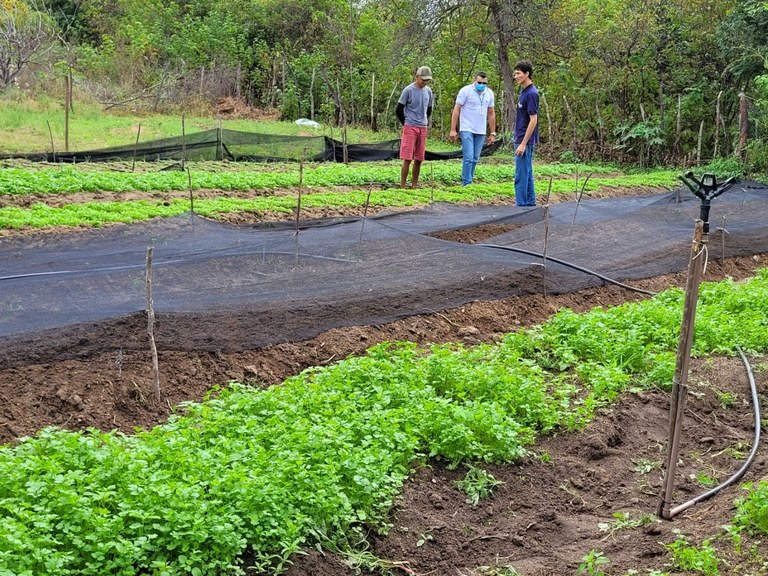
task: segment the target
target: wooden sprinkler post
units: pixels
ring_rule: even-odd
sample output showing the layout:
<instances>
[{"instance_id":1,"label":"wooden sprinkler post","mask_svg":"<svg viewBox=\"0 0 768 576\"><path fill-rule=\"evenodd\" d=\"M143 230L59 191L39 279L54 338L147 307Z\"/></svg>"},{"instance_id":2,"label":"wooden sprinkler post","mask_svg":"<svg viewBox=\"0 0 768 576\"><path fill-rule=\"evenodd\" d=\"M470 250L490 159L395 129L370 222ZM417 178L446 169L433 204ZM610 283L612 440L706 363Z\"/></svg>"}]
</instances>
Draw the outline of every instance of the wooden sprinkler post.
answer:
<instances>
[{"instance_id":1,"label":"wooden sprinkler post","mask_svg":"<svg viewBox=\"0 0 768 576\"><path fill-rule=\"evenodd\" d=\"M709 229L709 215L711 200L720 195L735 184L735 178L731 178L718 186L716 176L712 174L705 174L699 182L690 171L679 179L701 200L700 215L696 222L688 269L683 316L679 340L670 407L669 440L664 470L665 474L657 513L659 517L669 520L695 503L695 499L672 509L672 499L674 488L674 480L678 458L687 387L691 350L694 332L695 317L700 281L706 264Z\"/></svg>"}]
</instances>

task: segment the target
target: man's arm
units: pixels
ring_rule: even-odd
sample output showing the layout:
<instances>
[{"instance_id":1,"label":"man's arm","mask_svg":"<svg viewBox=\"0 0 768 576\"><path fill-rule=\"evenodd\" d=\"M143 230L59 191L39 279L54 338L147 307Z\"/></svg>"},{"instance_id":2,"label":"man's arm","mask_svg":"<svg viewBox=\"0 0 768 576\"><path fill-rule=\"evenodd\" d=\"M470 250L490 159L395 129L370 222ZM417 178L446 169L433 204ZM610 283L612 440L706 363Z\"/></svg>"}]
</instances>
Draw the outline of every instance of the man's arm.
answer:
<instances>
[{"instance_id":1,"label":"man's arm","mask_svg":"<svg viewBox=\"0 0 768 576\"><path fill-rule=\"evenodd\" d=\"M496 134L496 117L495 108L488 108L488 122L490 129L489 144L493 144L495 140Z\"/></svg>"},{"instance_id":2,"label":"man's arm","mask_svg":"<svg viewBox=\"0 0 768 576\"><path fill-rule=\"evenodd\" d=\"M525 153L527 143L530 139L537 125L538 121L538 115L531 115L530 120L523 138L516 150L516 155L521 156Z\"/></svg>"},{"instance_id":3,"label":"man's arm","mask_svg":"<svg viewBox=\"0 0 768 576\"><path fill-rule=\"evenodd\" d=\"M460 104L456 104L453 109L451 117L451 122L449 138L450 141L455 141L457 137L457 128L460 114L462 107Z\"/></svg>"},{"instance_id":4,"label":"man's arm","mask_svg":"<svg viewBox=\"0 0 768 576\"><path fill-rule=\"evenodd\" d=\"M405 105L401 103L398 103L395 110L395 113L397 117L401 124L401 125L405 125L405 116L404 111Z\"/></svg>"}]
</instances>

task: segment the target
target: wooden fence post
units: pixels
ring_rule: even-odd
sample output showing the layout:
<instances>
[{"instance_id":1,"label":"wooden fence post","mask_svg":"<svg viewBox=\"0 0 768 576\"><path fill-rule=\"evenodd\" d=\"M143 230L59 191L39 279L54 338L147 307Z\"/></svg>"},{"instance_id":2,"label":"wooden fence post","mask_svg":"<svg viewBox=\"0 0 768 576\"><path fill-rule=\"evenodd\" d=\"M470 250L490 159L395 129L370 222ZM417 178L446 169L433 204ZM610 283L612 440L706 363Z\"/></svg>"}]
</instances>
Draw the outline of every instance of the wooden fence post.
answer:
<instances>
[{"instance_id":1,"label":"wooden fence post","mask_svg":"<svg viewBox=\"0 0 768 576\"><path fill-rule=\"evenodd\" d=\"M742 92L739 95L739 136L738 145L736 151L736 156L743 162L748 138L748 104L746 94Z\"/></svg>"},{"instance_id":2,"label":"wooden fence post","mask_svg":"<svg viewBox=\"0 0 768 576\"><path fill-rule=\"evenodd\" d=\"M145 277L148 321L148 332L152 356L152 364L153 388L158 405L161 401L161 397L159 379L159 369L158 356L154 333L154 328L155 314L153 304L152 281L152 271L153 247L149 246L147 251L146 264L146 273Z\"/></svg>"}]
</instances>

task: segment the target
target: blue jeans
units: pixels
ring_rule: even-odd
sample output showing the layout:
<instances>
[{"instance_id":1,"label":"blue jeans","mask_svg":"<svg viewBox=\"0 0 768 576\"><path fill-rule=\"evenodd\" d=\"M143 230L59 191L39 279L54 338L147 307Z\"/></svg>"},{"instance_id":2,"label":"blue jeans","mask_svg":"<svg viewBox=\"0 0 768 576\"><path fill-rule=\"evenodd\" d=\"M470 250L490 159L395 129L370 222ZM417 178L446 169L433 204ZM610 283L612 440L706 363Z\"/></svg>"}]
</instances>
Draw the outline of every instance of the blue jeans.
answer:
<instances>
[{"instance_id":1,"label":"blue jeans","mask_svg":"<svg viewBox=\"0 0 768 576\"><path fill-rule=\"evenodd\" d=\"M472 183L474 177L475 167L479 160L481 151L485 140L485 134L476 134L466 131L459 131L462 147L463 160L462 173L462 185L465 186Z\"/></svg>"},{"instance_id":2,"label":"blue jeans","mask_svg":"<svg viewBox=\"0 0 768 576\"><path fill-rule=\"evenodd\" d=\"M525 153L521 156L515 156L515 170L514 181L516 206L536 206L536 200L534 186L533 165L534 145L529 143L526 147Z\"/></svg>"}]
</instances>

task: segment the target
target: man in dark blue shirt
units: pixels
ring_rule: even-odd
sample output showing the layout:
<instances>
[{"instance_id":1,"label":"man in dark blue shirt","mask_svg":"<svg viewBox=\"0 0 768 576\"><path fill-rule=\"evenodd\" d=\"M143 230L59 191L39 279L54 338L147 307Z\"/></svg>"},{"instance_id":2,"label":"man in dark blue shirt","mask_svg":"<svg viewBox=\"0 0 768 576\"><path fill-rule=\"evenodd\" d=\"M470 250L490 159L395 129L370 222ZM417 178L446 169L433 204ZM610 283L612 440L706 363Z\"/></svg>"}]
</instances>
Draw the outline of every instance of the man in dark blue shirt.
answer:
<instances>
[{"instance_id":1,"label":"man in dark blue shirt","mask_svg":"<svg viewBox=\"0 0 768 576\"><path fill-rule=\"evenodd\" d=\"M539 94L532 81L533 68L529 61L520 61L515 65L514 78L521 88L516 112L514 140L515 146L515 178L514 182L516 202L516 206L536 206L534 187L533 162L534 149L538 141L538 128Z\"/></svg>"}]
</instances>

